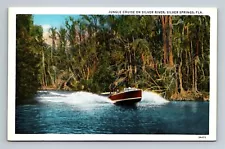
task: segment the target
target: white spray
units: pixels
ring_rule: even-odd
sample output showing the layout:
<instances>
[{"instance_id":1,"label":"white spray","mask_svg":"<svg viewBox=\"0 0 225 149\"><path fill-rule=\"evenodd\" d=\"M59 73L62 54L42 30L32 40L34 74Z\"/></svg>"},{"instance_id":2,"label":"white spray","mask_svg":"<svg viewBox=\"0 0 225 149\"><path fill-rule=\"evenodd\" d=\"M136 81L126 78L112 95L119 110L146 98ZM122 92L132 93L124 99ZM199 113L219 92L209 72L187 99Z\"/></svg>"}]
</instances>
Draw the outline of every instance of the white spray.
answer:
<instances>
[{"instance_id":1,"label":"white spray","mask_svg":"<svg viewBox=\"0 0 225 149\"><path fill-rule=\"evenodd\" d=\"M143 91L142 94L142 99L141 104L144 103L142 104L155 105L160 105L168 103L169 101L162 97L158 94L153 92L147 91Z\"/></svg>"},{"instance_id":2,"label":"white spray","mask_svg":"<svg viewBox=\"0 0 225 149\"><path fill-rule=\"evenodd\" d=\"M40 92L41 94L35 99L40 102L58 102L74 105L84 106L87 105L95 105L112 104L111 100L109 98L92 93L88 92L81 91L72 93L62 93L54 91L48 91L50 92L45 93L47 92ZM147 91L143 91L142 94L142 100L137 104L142 105L162 105L168 103L168 101L159 95L155 93Z\"/></svg>"}]
</instances>

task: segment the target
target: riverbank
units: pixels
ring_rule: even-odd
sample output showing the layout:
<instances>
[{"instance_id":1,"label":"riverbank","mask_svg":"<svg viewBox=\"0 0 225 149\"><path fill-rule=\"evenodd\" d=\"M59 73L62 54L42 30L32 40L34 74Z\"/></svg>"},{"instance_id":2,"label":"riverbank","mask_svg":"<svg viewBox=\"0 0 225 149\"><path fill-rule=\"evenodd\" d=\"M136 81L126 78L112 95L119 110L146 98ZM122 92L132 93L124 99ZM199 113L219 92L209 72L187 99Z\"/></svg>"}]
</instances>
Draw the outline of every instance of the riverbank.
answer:
<instances>
[{"instance_id":1,"label":"riverbank","mask_svg":"<svg viewBox=\"0 0 225 149\"><path fill-rule=\"evenodd\" d=\"M209 101L209 93L205 92L198 92L186 91L182 92L184 93L173 94L170 99L172 101Z\"/></svg>"}]
</instances>

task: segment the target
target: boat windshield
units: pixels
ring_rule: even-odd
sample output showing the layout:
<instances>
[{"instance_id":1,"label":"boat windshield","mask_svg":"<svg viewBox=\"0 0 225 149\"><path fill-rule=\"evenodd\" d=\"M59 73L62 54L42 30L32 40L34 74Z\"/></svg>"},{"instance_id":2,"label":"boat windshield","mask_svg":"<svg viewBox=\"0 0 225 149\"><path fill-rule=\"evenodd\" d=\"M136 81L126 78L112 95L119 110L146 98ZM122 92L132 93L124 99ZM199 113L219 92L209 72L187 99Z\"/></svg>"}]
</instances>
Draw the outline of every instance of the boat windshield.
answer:
<instances>
[{"instance_id":1,"label":"boat windshield","mask_svg":"<svg viewBox=\"0 0 225 149\"><path fill-rule=\"evenodd\" d=\"M130 91L137 90L137 89L129 87L130 88L124 88L124 92Z\"/></svg>"}]
</instances>

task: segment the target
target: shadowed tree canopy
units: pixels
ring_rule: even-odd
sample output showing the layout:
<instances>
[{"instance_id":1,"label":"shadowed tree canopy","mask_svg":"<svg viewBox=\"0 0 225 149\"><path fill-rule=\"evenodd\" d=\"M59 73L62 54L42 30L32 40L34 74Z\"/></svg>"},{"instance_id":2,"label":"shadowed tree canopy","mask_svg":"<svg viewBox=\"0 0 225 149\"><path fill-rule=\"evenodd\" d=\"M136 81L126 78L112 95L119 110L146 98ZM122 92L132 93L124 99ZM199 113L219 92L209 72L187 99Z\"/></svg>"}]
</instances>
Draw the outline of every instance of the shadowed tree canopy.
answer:
<instances>
[{"instance_id":1,"label":"shadowed tree canopy","mask_svg":"<svg viewBox=\"0 0 225 149\"><path fill-rule=\"evenodd\" d=\"M42 36L43 32L42 27L33 25L33 20L32 15L17 15L16 20L16 95L17 103L22 102L26 101L24 100L29 100L36 92L40 85L41 85L38 79L38 75L40 72L40 65L39 65L41 60L40 55L41 49L43 42Z\"/></svg>"}]
</instances>

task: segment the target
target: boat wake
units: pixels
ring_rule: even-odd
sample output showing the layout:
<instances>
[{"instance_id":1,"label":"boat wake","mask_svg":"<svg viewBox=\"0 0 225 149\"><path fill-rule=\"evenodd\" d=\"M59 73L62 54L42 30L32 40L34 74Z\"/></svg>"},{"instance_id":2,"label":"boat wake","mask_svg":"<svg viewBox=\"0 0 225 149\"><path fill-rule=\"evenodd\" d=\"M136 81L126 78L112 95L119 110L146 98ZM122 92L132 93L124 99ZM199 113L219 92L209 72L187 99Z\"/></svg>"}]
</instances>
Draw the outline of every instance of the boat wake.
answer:
<instances>
[{"instance_id":1,"label":"boat wake","mask_svg":"<svg viewBox=\"0 0 225 149\"><path fill-rule=\"evenodd\" d=\"M169 102L169 101L162 97L158 94L153 92L147 91L143 91L142 94L142 99L140 103L138 104L145 105L163 105Z\"/></svg>"},{"instance_id":2,"label":"boat wake","mask_svg":"<svg viewBox=\"0 0 225 149\"><path fill-rule=\"evenodd\" d=\"M80 91L76 92L72 92L54 91L39 91L37 96L36 99L38 102L43 103L47 103L51 102L58 103L62 103L71 105L82 106L87 106L106 105L112 105L112 101L107 97L101 96L100 95L88 92ZM158 105L162 105L168 103L168 101L159 95L155 93L146 91L143 91L142 94L142 100L136 105L139 106L145 106Z\"/></svg>"},{"instance_id":3,"label":"boat wake","mask_svg":"<svg viewBox=\"0 0 225 149\"><path fill-rule=\"evenodd\" d=\"M39 91L37 96L36 99L38 102L43 103L55 102L56 103L63 103L73 105L85 106L92 105L98 105L110 103L111 105L111 101L106 97L105 97L95 94L88 92L78 91L80 92L66 92L48 91Z\"/></svg>"},{"instance_id":4,"label":"boat wake","mask_svg":"<svg viewBox=\"0 0 225 149\"><path fill-rule=\"evenodd\" d=\"M93 104L98 103L96 104L101 103L110 103L112 102L108 99L110 98L105 97L95 94L89 92L85 92L81 91L80 92L76 92L71 94L68 98L69 98L69 102L71 103L78 104Z\"/></svg>"}]
</instances>

